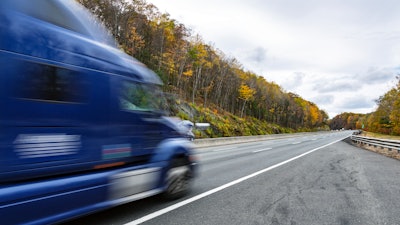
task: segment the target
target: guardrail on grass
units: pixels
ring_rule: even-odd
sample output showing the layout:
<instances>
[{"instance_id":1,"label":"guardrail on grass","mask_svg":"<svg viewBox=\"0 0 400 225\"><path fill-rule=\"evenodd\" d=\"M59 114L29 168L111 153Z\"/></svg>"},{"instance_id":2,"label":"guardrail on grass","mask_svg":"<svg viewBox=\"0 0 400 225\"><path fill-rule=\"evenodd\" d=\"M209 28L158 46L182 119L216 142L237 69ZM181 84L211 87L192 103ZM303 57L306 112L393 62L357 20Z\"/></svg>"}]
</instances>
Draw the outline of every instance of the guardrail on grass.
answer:
<instances>
[{"instance_id":1,"label":"guardrail on grass","mask_svg":"<svg viewBox=\"0 0 400 225\"><path fill-rule=\"evenodd\" d=\"M371 147L385 149L390 152L393 150L397 151L397 153L400 153L400 141L395 140L381 139L366 137L357 135L353 135L352 134L351 139L354 143L356 143L362 147Z\"/></svg>"}]
</instances>

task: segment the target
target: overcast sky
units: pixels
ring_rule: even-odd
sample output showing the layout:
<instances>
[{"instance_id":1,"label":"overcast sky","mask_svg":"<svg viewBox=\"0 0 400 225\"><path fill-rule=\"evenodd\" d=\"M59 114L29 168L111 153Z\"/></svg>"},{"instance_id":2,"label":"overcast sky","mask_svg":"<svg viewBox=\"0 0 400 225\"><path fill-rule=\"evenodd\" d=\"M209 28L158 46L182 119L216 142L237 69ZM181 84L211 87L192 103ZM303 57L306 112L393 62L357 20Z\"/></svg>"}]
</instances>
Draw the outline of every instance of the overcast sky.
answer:
<instances>
[{"instance_id":1,"label":"overcast sky","mask_svg":"<svg viewBox=\"0 0 400 225\"><path fill-rule=\"evenodd\" d=\"M376 110L376 100L396 84L396 76L400 71L400 0L200 0L146 0L155 5L160 11L169 13L171 18L192 29L194 34L202 36L206 44L211 44L225 53L238 59L245 69L264 77L268 81L278 83L286 92L293 92L314 103L327 112L331 118L343 112L367 113Z\"/></svg>"}]
</instances>

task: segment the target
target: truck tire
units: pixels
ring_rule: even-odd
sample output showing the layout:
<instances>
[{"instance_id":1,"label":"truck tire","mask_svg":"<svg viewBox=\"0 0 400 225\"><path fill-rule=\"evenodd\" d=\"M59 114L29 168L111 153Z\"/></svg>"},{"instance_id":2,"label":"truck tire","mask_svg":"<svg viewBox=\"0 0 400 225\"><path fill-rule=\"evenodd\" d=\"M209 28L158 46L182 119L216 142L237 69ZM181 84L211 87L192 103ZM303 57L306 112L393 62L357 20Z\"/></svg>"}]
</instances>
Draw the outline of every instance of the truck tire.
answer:
<instances>
[{"instance_id":1,"label":"truck tire","mask_svg":"<svg viewBox=\"0 0 400 225\"><path fill-rule=\"evenodd\" d=\"M184 196L190 191L192 178L190 168L187 159L173 159L170 166L165 175L165 180L166 188L162 195L164 199L169 200L173 200Z\"/></svg>"}]
</instances>

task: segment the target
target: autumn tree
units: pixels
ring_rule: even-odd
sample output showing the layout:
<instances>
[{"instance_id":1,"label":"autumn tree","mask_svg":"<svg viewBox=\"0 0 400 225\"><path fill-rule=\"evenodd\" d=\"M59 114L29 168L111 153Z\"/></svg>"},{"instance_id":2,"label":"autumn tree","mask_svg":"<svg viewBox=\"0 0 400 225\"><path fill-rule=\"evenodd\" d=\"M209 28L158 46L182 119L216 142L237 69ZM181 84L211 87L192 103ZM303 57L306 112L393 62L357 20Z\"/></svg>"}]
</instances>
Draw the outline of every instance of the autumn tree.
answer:
<instances>
[{"instance_id":1,"label":"autumn tree","mask_svg":"<svg viewBox=\"0 0 400 225\"><path fill-rule=\"evenodd\" d=\"M370 115L368 119L368 125L367 129L371 131L380 133L396 135L400 135L400 78L397 77L398 82L397 85L382 96L376 101L378 106L377 110Z\"/></svg>"},{"instance_id":2,"label":"autumn tree","mask_svg":"<svg viewBox=\"0 0 400 225\"><path fill-rule=\"evenodd\" d=\"M202 103L204 107L217 107L219 111L225 111L241 116L252 117L264 121L295 129L304 129L308 130L324 126L328 115L314 104L297 95L285 92L280 86L273 82L268 81L263 77L245 70L237 59L226 55L212 45L205 43L199 34L192 35L191 30L184 25L173 19L166 13L160 13L157 7L142 0L77 0L97 16L110 31L117 41L122 50L141 61L160 76L164 83L164 90L173 94L183 100L197 104ZM394 121L399 118L394 113L390 118Z\"/></svg>"},{"instance_id":3,"label":"autumn tree","mask_svg":"<svg viewBox=\"0 0 400 225\"><path fill-rule=\"evenodd\" d=\"M240 98L243 102L243 103L240 116L243 117L243 113L245 108L246 103L250 100L252 100L254 95L256 92L255 90L251 88L247 85L242 83L239 89L239 100Z\"/></svg>"}]
</instances>

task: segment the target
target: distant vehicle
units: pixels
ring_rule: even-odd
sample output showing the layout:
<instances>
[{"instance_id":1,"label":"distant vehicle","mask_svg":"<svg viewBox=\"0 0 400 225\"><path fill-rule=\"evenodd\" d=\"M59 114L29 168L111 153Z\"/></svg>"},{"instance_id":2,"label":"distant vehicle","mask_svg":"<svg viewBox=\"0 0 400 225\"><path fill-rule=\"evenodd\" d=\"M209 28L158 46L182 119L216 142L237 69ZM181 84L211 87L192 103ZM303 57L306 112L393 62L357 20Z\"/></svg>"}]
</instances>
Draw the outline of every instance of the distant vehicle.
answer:
<instances>
[{"instance_id":1,"label":"distant vehicle","mask_svg":"<svg viewBox=\"0 0 400 225\"><path fill-rule=\"evenodd\" d=\"M193 156L192 145L163 114L161 109L163 94L160 89L162 83L157 75L140 62L117 49L106 30L99 25L87 11L73 0L0 0L0 7L0 146L0 224L51 224L153 195L162 194L167 198L177 198L188 192L197 167Z\"/></svg>"}]
</instances>

